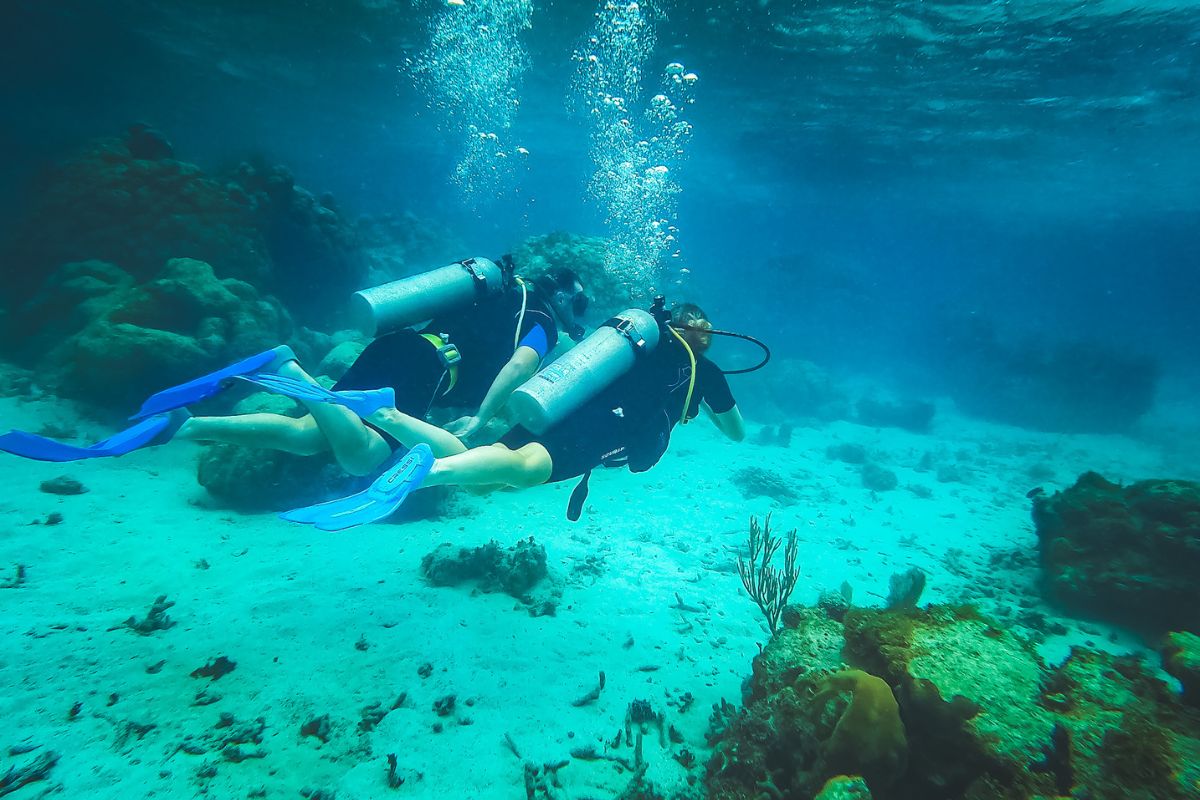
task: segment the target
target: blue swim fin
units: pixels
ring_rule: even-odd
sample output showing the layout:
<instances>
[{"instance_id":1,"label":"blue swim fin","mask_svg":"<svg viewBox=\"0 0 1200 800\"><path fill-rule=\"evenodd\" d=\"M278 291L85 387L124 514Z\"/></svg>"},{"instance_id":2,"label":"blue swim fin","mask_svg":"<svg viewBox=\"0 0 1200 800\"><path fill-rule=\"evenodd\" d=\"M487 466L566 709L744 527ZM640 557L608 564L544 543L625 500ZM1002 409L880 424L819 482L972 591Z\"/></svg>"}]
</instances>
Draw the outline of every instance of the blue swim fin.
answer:
<instances>
[{"instance_id":1,"label":"blue swim fin","mask_svg":"<svg viewBox=\"0 0 1200 800\"><path fill-rule=\"evenodd\" d=\"M347 408L361 418L367 418L380 409L395 406L395 390L390 387L372 390L348 390L334 391L306 381L279 375L265 373L236 376L241 380L255 384L268 391L302 401L317 402L339 405Z\"/></svg>"},{"instance_id":2,"label":"blue swim fin","mask_svg":"<svg viewBox=\"0 0 1200 800\"><path fill-rule=\"evenodd\" d=\"M137 420L183 407L215 395L228 386L232 378L273 369L290 360L296 360L294 352L285 344L247 358L226 367L190 381L158 392L145 400L137 413L129 418Z\"/></svg>"},{"instance_id":3,"label":"blue swim fin","mask_svg":"<svg viewBox=\"0 0 1200 800\"><path fill-rule=\"evenodd\" d=\"M98 443L85 447L68 444L34 434L18 431L13 431L0 435L0 450L30 459L58 463L105 457L117 457L145 447L164 444L169 441L190 415L185 409L178 409L172 413L156 415L140 422Z\"/></svg>"},{"instance_id":4,"label":"blue swim fin","mask_svg":"<svg viewBox=\"0 0 1200 800\"><path fill-rule=\"evenodd\" d=\"M416 445L393 467L383 473L365 490L345 498L286 512L280 515L285 520L313 525L322 531L340 531L381 520L395 512L411 492L419 488L436 460L427 444L422 443Z\"/></svg>"}]
</instances>

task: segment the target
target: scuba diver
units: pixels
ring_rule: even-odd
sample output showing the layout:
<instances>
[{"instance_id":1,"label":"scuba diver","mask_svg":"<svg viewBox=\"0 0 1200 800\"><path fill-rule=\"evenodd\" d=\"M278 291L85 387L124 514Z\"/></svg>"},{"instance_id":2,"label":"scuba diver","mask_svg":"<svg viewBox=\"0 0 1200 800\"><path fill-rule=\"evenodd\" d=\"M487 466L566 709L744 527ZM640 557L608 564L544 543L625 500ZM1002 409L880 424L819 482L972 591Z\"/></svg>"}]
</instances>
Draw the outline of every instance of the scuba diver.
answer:
<instances>
[{"instance_id":1,"label":"scuba diver","mask_svg":"<svg viewBox=\"0 0 1200 800\"><path fill-rule=\"evenodd\" d=\"M704 356L714 334L734 336L756 342L768 355L754 370L770 359L766 346L748 336L713 330L703 310L692 304L679 306L667 317L658 299L650 312L631 310L610 319L580 345L544 369L512 395L511 410L520 423L494 444L470 448L451 432L388 406L384 394L376 395L366 419L411 450L363 492L333 501L284 513L282 518L334 532L383 519L395 511L412 491L422 487L445 485L487 488L523 488L580 477L568 507L567 518L578 520L586 497L590 473L594 468L627 466L636 473L652 468L666 451L674 425L694 419L702 408L726 437L737 442L744 438L744 424L723 371ZM283 379L268 387L283 394L306 393L310 389ZM337 392L322 390L324 403L342 404Z\"/></svg>"},{"instance_id":2,"label":"scuba diver","mask_svg":"<svg viewBox=\"0 0 1200 800\"><path fill-rule=\"evenodd\" d=\"M463 437L474 435L498 413L514 390L532 376L557 343L560 328L577 341L584 337L579 319L587 310L588 298L576 272L560 267L528 283L514 275L510 258L503 257L499 264L479 257L355 293L361 328L376 336L334 387L344 402L340 405L296 397L309 413L300 418L264 413L214 417L191 417L185 407L220 392L238 378L268 381L275 378L317 385L287 346L280 346L184 384L158 392L143 403L134 426L90 447L77 447L16 430L0 436L0 450L40 460L64 461L113 456L175 440L222 442L308 455L331 451L343 469L353 475L371 475L387 462L398 442L364 419L362 404L386 395L387 405L415 418L424 418L434 407L474 409L449 427ZM419 330L409 326L427 319L433 320Z\"/></svg>"}]
</instances>

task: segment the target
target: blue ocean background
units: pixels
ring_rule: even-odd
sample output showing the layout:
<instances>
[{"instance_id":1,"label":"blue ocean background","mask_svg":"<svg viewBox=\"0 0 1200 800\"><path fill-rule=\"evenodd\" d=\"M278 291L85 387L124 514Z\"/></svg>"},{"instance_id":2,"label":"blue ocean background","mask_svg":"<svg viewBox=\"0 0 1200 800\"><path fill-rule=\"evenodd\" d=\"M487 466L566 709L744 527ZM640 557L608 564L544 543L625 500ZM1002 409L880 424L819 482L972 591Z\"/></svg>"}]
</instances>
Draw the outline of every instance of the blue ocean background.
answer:
<instances>
[{"instance_id":1,"label":"blue ocean background","mask_svg":"<svg viewBox=\"0 0 1200 800\"><path fill-rule=\"evenodd\" d=\"M488 798L733 800L719 785L722 725L761 687L765 648L780 645L737 579L750 516L800 533L800 576L792 600L811 612L890 605L892 576L922 570L923 602L972 625L965 603L988 615L977 638L1013 645L1039 677L1085 652L1156 688L1137 691L1139 743L1173 735L1180 797L1200 797L1196 688L1160 655L1164 631L1064 606L1048 588L1037 509L1096 471L1101 495L1156 478L1184 511L1166 514L1184 545L1154 563L1168 572L1200 552L1200 488L1200 348L1200 4L1184 1L762 0L702 3L529 0L5 0L0 18L0 271L14 294L0 302L0 426L89 443L125 424L127 399L40 383L49 374L106 383L51 347L59 325L25 332L10 325L56 266L6 257L59 165L140 121L169 139L175 158L223 181L249 161L261 177L278 164L340 220L396 215L395 234L429 263L403 263L406 272L506 253L555 232L607 240L630 234L594 182L624 154L600 145L580 76L599 15L634 10L654 37L639 80L642 105L675 76L695 75L677 112L691 128L671 158L666 193L625 199L677 228L633 294L700 303L718 328L760 338L772 351L766 369L729 379L749 428L746 442L729 443L702 419L676 429L664 461L644 475L598 470L582 523L563 519L573 482L487 496L441 495L402 520L332 537L281 522L272 511L328 497L332 468L250 457L184 443L66 466L0 456L0 720L0 775L54 751L55 761L13 797L131 797ZM533 615L528 597L430 583L422 562L441 544L513 547L532 538L547 549L557 615ZM318 363L345 338L349 292L336 253L321 270L278 275L300 340ZM504 160L473 162L464 185L464 120L445 91L464 91L517 64L513 105L494 92L490 111L507 116ZM485 48L430 49L440 22L483 9L529 19ZM645 698L680 738L650 747L648 770L619 732ZM1017 668L953 646L933 651L961 675L1004 675ZM761 353L743 341L717 340L710 355L728 369L753 365ZM170 597L172 627L131 632L155 602ZM238 663L231 676L203 684L192 672L224 654ZM1105 573L1122 589L1154 588L1137 565ZM997 692L982 719L1011 722L1019 703ZM841 653L798 651L805 663L836 671ZM1115 784L1094 797L1168 797ZM960 797L909 789L881 800ZM250 727L243 742L212 737L217 729ZM1191 599L1178 603L1193 635L1200 630ZM234 462L219 493L205 477ZM300 731L325 717L325 739ZM1096 731L1125 725L1095 713Z\"/></svg>"},{"instance_id":2,"label":"blue ocean background","mask_svg":"<svg viewBox=\"0 0 1200 800\"><path fill-rule=\"evenodd\" d=\"M913 346L932 316L949 307L992 318L1004 329L1052 340L1086 337L1156 355L1184 375L1194 370L1197 182L1197 12L1187 4L1123 4L749 2L666 8L652 62L680 61L701 74L697 101L687 113L696 130L680 180L679 227L694 290L724 320L751 331L784 327L774 346L819 360L920 365L927 353ZM446 183L459 152L402 66L426 46L428 22L440 4L340 3L15 3L9 6L4 57L5 206L19 206L21 180L85 136L122 130L131 120L146 120L167 133L184 159L212 169L258 153L292 168L300 184L333 193L343 207L368 212L408 209L446 224L476 251L498 254L526 235L556 230L603 234L603 213L584 191L590 171L586 129L567 112L573 52L593 19L592 3L538 4L523 38L532 66L524 80L515 129L532 153L519 195L472 209ZM815 262L846 265L865 276L865 305L839 313L823 302L821 286L789 283L792 267Z\"/></svg>"}]
</instances>

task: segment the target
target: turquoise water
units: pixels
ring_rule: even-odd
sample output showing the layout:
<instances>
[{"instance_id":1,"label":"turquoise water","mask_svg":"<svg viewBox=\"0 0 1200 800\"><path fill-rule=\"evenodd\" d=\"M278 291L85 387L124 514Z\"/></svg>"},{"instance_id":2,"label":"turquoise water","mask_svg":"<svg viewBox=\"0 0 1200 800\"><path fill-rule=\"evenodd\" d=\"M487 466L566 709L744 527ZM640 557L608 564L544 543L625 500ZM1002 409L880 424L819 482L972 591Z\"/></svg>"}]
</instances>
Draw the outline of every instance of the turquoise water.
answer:
<instances>
[{"instance_id":1,"label":"turquoise water","mask_svg":"<svg viewBox=\"0 0 1200 800\"><path fill-rule=\"evenodd\" d=\"M598 468L578 522L566 519L574 480L492 492L425 487L388 521L331 533L279 519L278 512L361 491L392 462L377 453L359 470L333 456L320 424L250 448L195 435L204 421L121 456L52 464L0 453L0 719L0 795L90 797L811 798L835 774L864 775L875 798L1199 796L1200 728L1186 647L1196 619L1197 339L1200 83L1200 12L1190 3L668 2L429 1L15 3L0 34L0 426L84 447L118 432L148 395L283 343L324 386L341 377L370 339L354 327L353 292L466 259L512 253L519 274L573 267L592 298L585 329L657 295L702 305L717 329L754 336L771 349L765 368L727 377L747 434L727 436L704 415L674 428L663 460L648 472ZM738 575L753 552L747 521L771 518L783 569L788 531L796 529L795 611L773 630ZM328 411L237 384L189 406L203 419ZM718 336L707 355L726 371L755 366L763 352L745 339ZM453 429L478 407L435 409L429 421ZM868 706L882 716L873 740L852 724ZM915 567L923 573L922 612L907 607ZM847 782L821 795L865 797Z\"/></svg>"}]
</instances>

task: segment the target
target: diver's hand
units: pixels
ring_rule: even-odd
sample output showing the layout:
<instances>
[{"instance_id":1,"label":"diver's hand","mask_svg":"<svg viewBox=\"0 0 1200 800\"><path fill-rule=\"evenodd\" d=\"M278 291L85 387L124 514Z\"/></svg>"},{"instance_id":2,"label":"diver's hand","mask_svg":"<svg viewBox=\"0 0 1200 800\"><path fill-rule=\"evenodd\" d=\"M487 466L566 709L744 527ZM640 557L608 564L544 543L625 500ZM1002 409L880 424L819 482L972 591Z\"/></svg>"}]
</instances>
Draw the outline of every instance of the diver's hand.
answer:
<instances>
[{"instance_id":1,"label":"diver's hand","mask_svg":"<svg viewBox=\"0 0 1200 800\"><path fill-rule=\"evenodd\" d=\"M464 416L450 423L446 426L446 430L460 439L467 439L476 435L483 426L482 421L476 416Z\"/></svg>"}]
</instances>

